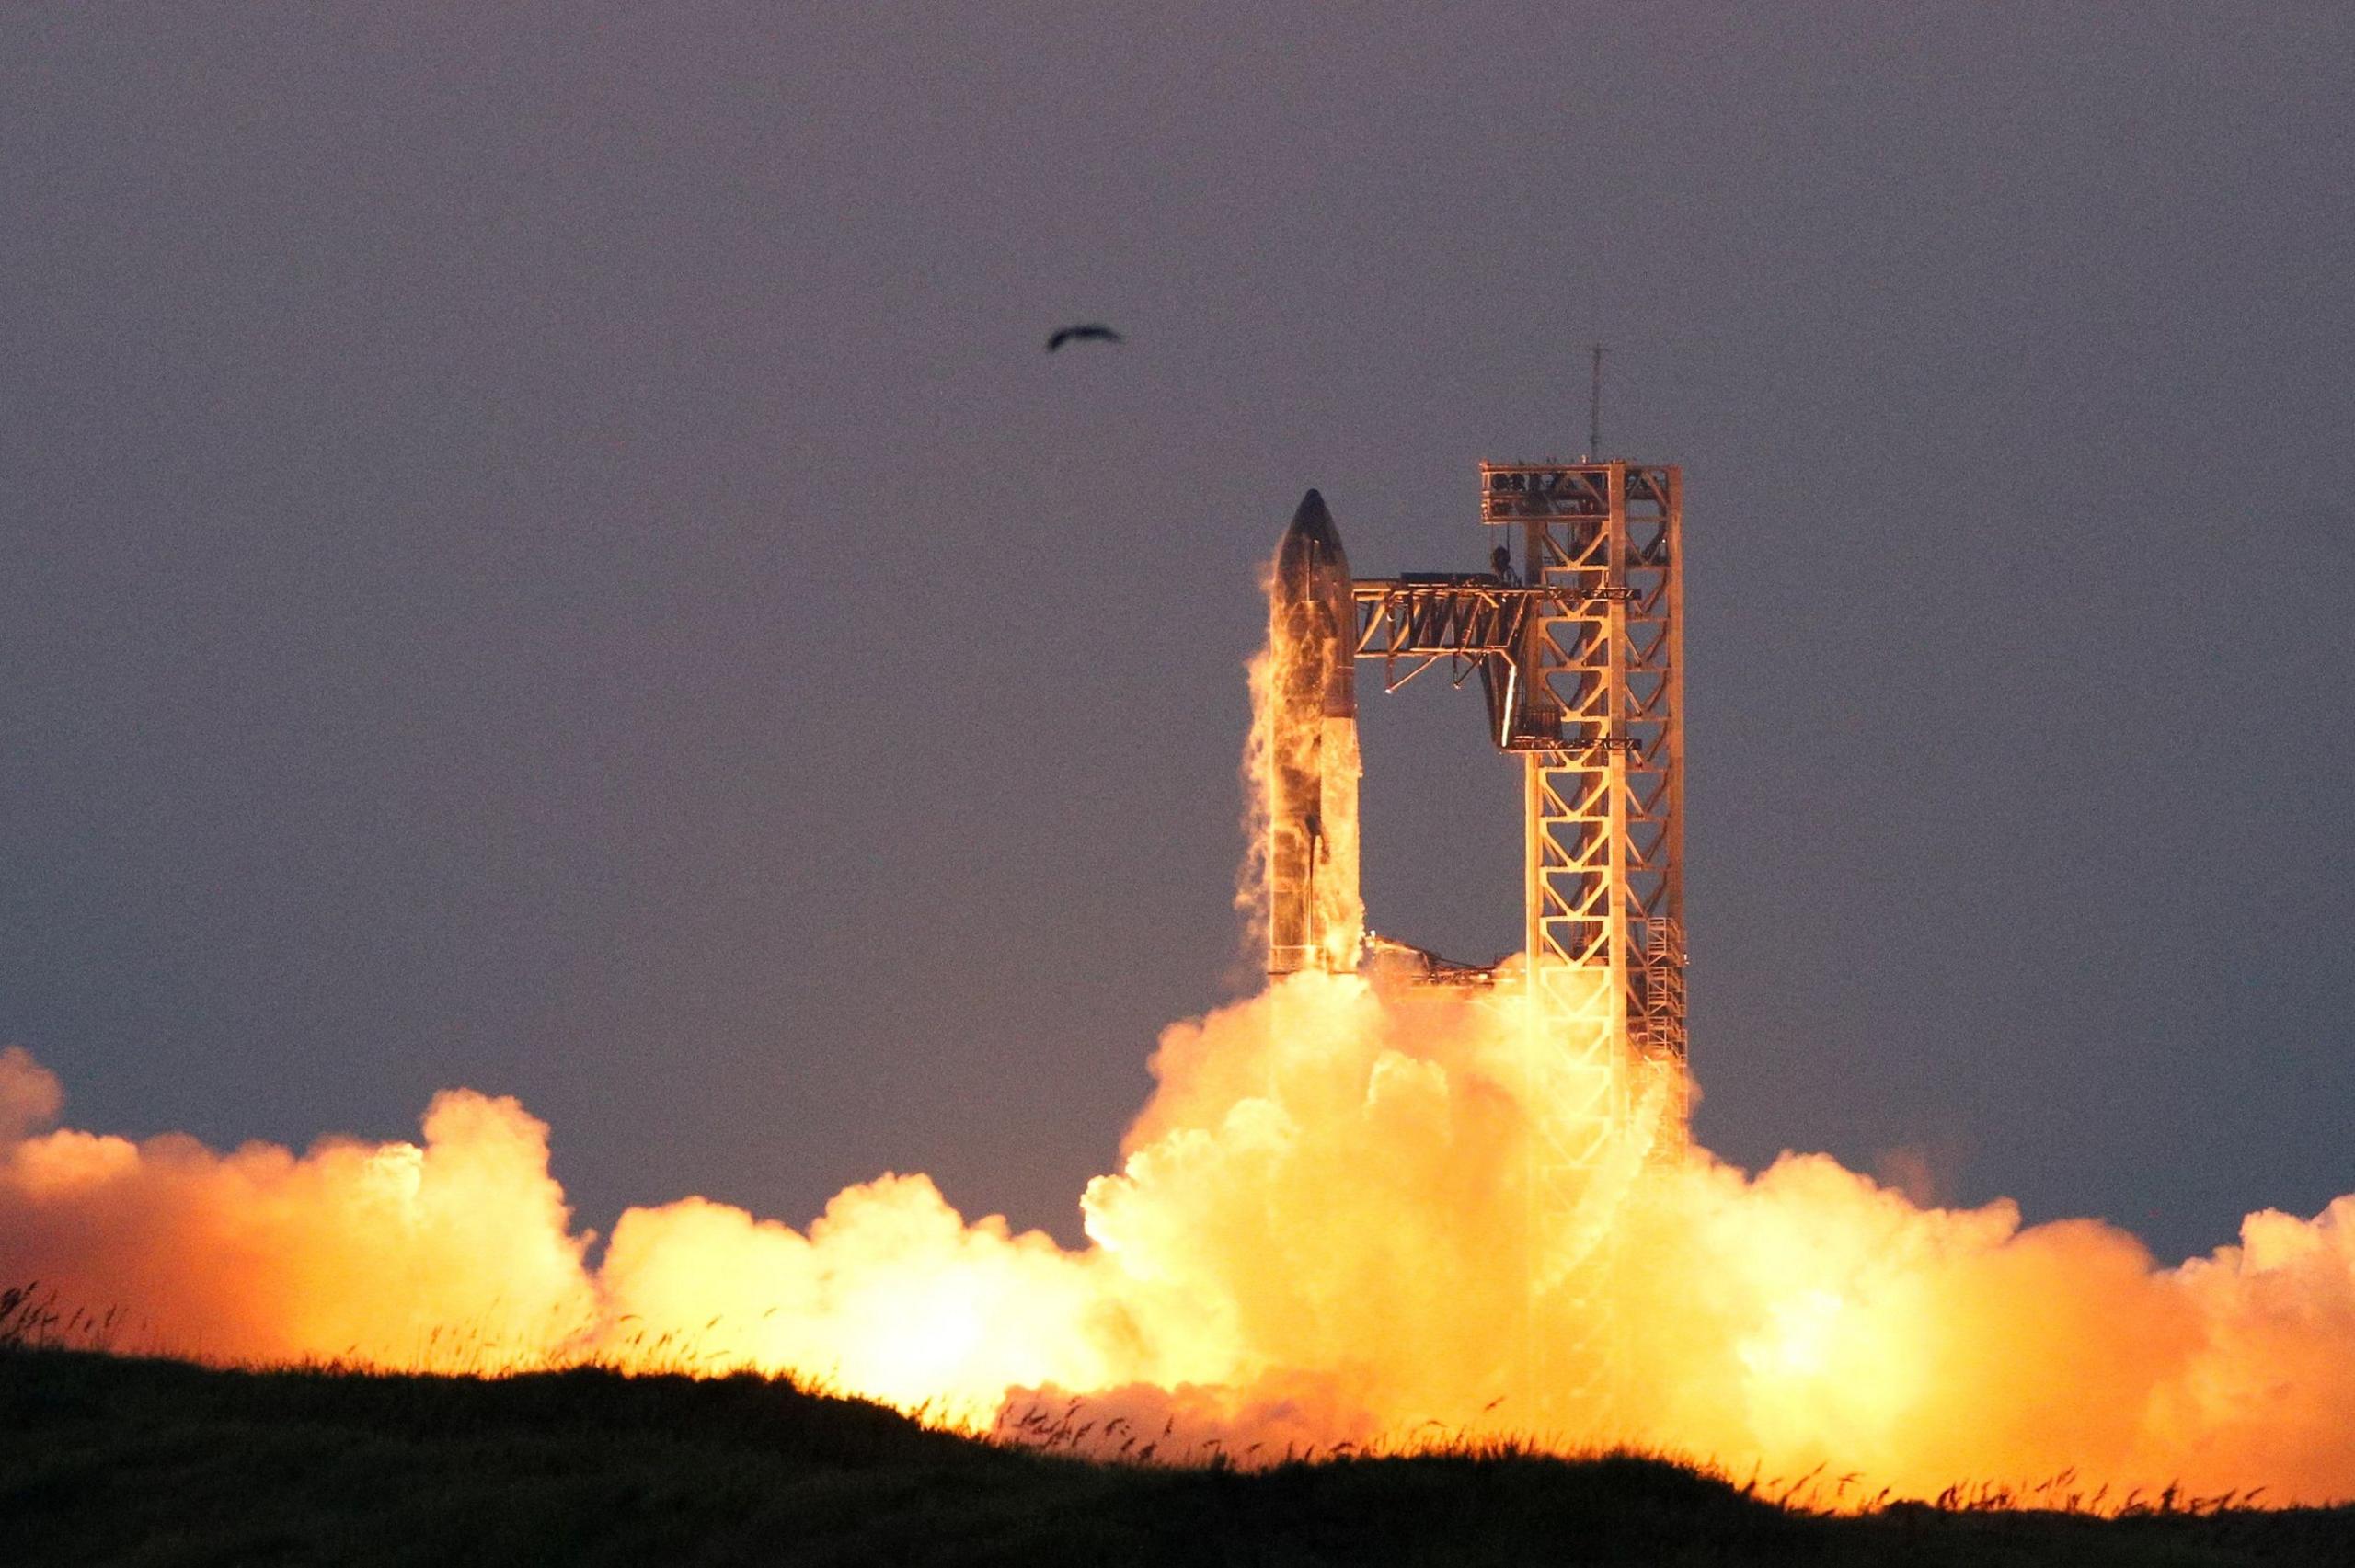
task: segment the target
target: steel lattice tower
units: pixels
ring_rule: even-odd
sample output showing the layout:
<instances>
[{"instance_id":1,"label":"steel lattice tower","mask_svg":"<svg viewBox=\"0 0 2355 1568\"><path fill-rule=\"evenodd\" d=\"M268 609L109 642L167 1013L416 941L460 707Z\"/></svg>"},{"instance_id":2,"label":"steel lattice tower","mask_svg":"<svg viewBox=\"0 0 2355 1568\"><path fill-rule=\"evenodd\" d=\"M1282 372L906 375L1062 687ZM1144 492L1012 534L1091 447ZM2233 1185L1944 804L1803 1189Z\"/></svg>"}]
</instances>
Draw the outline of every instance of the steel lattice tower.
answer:
<instances>
[{"instance_id":1,"label":"steel lattice tower","mask_svg":"<svg viewBox=\"0 0 2355 1568\"><path fill-rule=\"evenodd\" d=\"M1500 744L1524 755L1526 808L1524 883L1527 950L1541 990L1551 970L1607 971L1607 994L1576 1001L1578 1015L1595 1012L1647 1061L1678 1065L1685 1057L1683 913L1681 473L1677 468L1605 462L1570 465L1481 464L1483 522L1521 531L1532 607L1520 626L1511 678L1523 688Z\"/></svg>"},{"instance_id":2,"label":"steel lattice tower","mask_svg":"<svg viewBox=\"0 0 2355 1568\"><path fill-rule=\"evenodd\" d=\"M1481 521L1518 534L1520 567L1500 548L1496 572L1358 580L1358 658L1381 660L1391 690L1445 658L1463 680L1476 670L1487 694L1492 741L1522 758L1524 772L1525 1055L1533 1121L1528 1166L1530 1321L1523 1364L1542 1417L1571 1405L1605 1410L1612 1400L1611 1235L1629 1176L1630 1124L1638 1104L1658 1108L1660 1142L1683 1142L1686 1051L1683 881L1681 471L1673 466L1585 462L1481 464ZM1540 1317L1572 1325L1568 1336L1539 1331Z\"/></svg>"}]
</instances>

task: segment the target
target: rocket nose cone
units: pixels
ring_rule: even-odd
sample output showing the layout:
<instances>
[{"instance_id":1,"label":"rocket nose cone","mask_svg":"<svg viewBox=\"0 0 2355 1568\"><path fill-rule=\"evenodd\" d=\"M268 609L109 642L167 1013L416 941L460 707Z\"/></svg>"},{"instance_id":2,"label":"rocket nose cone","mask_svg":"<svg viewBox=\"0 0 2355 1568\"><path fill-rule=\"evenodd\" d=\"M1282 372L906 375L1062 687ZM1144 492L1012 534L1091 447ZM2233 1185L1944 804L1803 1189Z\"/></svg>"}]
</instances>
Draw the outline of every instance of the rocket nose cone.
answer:
<instances>
[{"instance_id":1,"label":"rocket nose cone","mask_svg":"<svg viewBox=\"0 0 2355 1568\"><path fill-rule=\"evenodd\" d=\"M1338 530L1319 491L1312 488L1304 496L1282 539L1278 555L1280 569L1300 586L1311 576L1331 576L1347 578L1349 567Z\"/></svg>"},{"instance_id":2,"label":"rocket nose cone","mask_svg":"<svg viewBox=\"0 0 2355 1568\"><path fill-rule=\"evenodd\" d=\"M1338 550L1339 545L1338 531L1319 490L1311 487L1305 494L1296 509L1287 532L1287 541L1295 538Z\"/></svg>"}]
</instances>

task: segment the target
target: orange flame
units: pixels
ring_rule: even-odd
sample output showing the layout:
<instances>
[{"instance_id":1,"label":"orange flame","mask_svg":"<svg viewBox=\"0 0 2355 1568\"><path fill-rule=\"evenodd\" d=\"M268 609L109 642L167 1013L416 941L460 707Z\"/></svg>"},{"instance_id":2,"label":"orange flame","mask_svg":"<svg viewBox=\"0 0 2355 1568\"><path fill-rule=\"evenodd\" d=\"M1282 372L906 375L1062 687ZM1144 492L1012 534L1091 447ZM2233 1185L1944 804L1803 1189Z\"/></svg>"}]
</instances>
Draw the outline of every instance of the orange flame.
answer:
<instances>
[{"instance_id":1,"label":"orange flame","mask_svg":"<svg viewBox=\"0 0 2355 1568\"><path fill-rule=\"evenodd\" d=\"M1291 841L1288 853L1313 867L1314 929L1320 933L1321 967L1340 973L1356 968L1364 940L1365 912L1361 893L1358 780L1363 772L1354 721L1325 716L1309 726L1287 727L1275 722L1281 680L1298 680L1301 655L1285 643L1303 629L1271 616L1270 643L1246 668L1254 713L1242 763L1247 850L1237 878L1235 906L1246 917L1245 939L1256 950L1263 950L1269 938L1269 894L1281 839L1299 833L1300 824L1278 820L1270 807L1282 775L1315 784L1320 807L1318 836L1314 842Z\"/></svg>"}]
</instances>

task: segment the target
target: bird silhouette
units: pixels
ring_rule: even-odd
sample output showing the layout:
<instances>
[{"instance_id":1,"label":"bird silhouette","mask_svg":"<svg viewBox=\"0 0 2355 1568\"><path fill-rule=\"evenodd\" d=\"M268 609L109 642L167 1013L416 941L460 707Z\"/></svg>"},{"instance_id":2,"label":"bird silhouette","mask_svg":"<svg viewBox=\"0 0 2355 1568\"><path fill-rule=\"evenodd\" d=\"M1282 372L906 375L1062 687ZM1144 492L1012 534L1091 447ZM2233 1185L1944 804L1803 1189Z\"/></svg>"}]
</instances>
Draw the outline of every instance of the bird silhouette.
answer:
<instances>
[{"instance_id":1,"label":"bird silhouette","mask_svg":"<svg viewBox=\"0 0 2355 1568\"><path fill-rule=\"evenodd\" d=\"M1109 326L1099 324L1086 324L1065 326L1058 329L1051 334L1046 344L1046 351L1052 353L1068 342L1097 340L1116 343L1123 341L1121 335Z\"/></svg>"}]
</instances>

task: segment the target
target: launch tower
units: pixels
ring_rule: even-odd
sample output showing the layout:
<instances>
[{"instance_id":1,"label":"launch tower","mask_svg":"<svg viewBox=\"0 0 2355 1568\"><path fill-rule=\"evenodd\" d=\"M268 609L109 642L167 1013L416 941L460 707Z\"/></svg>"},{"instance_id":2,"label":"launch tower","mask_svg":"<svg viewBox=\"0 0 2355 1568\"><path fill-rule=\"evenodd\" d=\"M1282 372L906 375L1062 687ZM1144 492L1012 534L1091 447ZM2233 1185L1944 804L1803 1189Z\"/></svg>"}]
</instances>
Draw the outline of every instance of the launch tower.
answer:
<instances>
[{"instance_id":1,"label":"launch tower","mask_svg":"<svg viewBox=\"0 0 2355 1568\"><path fill-rule=\"evenodd\" d=\"M1488 573L1416 574L1354 581L1357 659L1381 662L1387 692L1445 661L1458 683L1476 673L1486 695L1491 742L1522 760L1524 777L1524 918L1529 981L1564 1021L1592 1019L1661 1066L1682 1065L1687 1050L1683 983L1681 473L1677 467L1607 462L1481 464L1481 522L1504 533ZM1606 973L1608 987L1560 986L1566 975Z\"/></svg>"},{"instance_id":2,"label":"launch tower","mask_svg":"<svg viewBox=\"0 0 2355 1568\"><path fill-rule=\"evenodd\" d=\"M1610 1360L1596 1345L1609 1337L1604 1273L1611 1185L1603 1172L1638 1100L1660 1108L1660 1141L1674 1148L1683 1138L1686 1047L1683 876L1681 472L1677 467L1615 461L1480 464L1480 521L1498 534L1489 571L1351 579L1353 660L1380 662L1386 692L1443 665L1457 685L1478 677L1492 744L1521 760L1523 776L1525 967L1517 976L1427 958L1434 983L1525 986L1530 1104L1536 1108L1528 1178L1533 1301L1569 1291L1566 1318L1591 1327L1583 1347L1532 1338L1532 1383L1556 1396L1573 1394ZM1279 561L1318 564L1278 574L1278 621L1331 602L1347 566L1328 514L1313 491ZM1332 731L1343 671L1320 683L1302 672L1290 721L1304 744L1320 725L1319 756L1338 757ZM1279 920L1270 968L1353 967L1328 956L1349 943ZM1281 797L1271 827L1274 860L1306 866L1296 846L1315 840L1320 817L1288 826ZM1327 800L1345 788L1354 834L1356 761L1352 696L1345 767L1325 766ZM1339 664L1338 638L1293 642ZM1292 887L1292 908L1310 908L1306 880Z\"/></svg>"}]
</instances>

